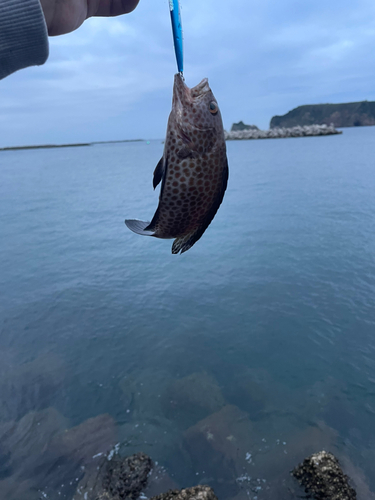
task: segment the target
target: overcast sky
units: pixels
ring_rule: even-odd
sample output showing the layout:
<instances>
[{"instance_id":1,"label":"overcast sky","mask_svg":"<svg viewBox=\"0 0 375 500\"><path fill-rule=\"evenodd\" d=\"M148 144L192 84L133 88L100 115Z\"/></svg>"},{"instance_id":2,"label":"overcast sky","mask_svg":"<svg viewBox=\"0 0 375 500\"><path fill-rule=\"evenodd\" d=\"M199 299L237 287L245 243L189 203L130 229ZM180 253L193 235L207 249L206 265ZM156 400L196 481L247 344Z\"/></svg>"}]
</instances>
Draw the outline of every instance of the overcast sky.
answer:
<instances>
[{"instance_id":1,"label":"overcast sky","mask_svg":"<svg viewBox=\"0 0 375 500\"><path fill-rule=\"evenodd\" d=\"M181 0L184 35L185 76L188 86L193 86L206 76L221 108L225 128L229 129L235 120L268 128L271 117L303 104L375 100L375 0L246 0ZM50 39L50 57L45 65L20 71L0 82L0 146L146 138L163 138L171 105L173 77L176 70L167 0L140 0L139 7L130 15L108 19L91 18L74 33Z\"/></svg>"}]
</instances>

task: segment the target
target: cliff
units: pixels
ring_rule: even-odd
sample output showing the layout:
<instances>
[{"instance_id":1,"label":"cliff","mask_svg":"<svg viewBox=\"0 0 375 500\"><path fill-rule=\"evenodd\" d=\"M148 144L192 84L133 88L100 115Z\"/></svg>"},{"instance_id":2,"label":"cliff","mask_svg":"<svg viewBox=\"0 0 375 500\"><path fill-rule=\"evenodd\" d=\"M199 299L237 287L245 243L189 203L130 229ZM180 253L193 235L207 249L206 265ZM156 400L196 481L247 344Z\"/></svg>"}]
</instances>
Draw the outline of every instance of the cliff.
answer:
<instances>
[{"instance_id":1,"label":"cliff","mask_svg":"<svg viewBox=\"0 0 375 500\"><path fill-rule=\"evenodd\" d=\"M324 124L328 125L332 124L336 127L347 127L375 125L375 102L366 101L361 102L334 104L329 104L307 105L300 106L290 111L286 115L272 117L269 128L303 126L317 124Z\"/></svg>"}]
</instances>

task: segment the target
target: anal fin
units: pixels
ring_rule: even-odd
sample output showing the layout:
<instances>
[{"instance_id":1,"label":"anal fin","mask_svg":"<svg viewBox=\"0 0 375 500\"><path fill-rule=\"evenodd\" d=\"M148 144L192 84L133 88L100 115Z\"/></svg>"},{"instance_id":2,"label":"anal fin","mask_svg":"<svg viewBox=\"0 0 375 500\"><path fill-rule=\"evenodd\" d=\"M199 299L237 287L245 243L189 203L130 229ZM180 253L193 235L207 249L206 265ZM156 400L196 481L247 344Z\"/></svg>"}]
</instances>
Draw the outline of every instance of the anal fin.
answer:
<instances>
[{"instance_id":1,"label":"anal fin","mask_svg":"<svg viewBox=\"0 0 375 500\"><path fill-rule=\"evenodd\" d=\"M173 243L172 248L172 254L177 254L181 252L181 254L185 252L191 248L194 244L196 240L197 239L194 239L195 232L194 232L181 237L176 238Z\"/></svg>"}]
</instances>

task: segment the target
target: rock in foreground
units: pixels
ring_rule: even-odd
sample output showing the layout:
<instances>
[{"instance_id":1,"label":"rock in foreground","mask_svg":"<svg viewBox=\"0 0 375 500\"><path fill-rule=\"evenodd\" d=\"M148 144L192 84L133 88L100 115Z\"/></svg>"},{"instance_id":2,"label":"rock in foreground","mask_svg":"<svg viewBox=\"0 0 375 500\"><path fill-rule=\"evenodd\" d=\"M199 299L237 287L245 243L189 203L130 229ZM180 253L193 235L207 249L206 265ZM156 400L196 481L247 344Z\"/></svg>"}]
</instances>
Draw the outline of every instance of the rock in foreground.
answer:
<instances>
[{"instance_id":1,"label":"rock in foreground","mask_svg":"<svg viewBox=\"0 0 375 500\"><path fill-rule=\"evenodd\" d=\"M124 459L116 458L107 464L107 472L103 479L103 487L106 494L102 498L109 498L115 500L129 499L136 500L147 483L147 479L152 467L151 459L143 453L139 453L130 457Z\"/></svg>"},{"instance_id":2,"label":"rock in foreground","mask_svg":"<svg viewBox=\"0 0 375 500\"><path fill-rule=\"evenodd\" d=\"M355 500L357 497L355 490L348 484L348 478L343 472L338 461L333 454L322 451L312 455L306 459L292 471L292 475L305 487L305 491L311 495L317 500Z\"/></svg>"},{"instance_id":3,"label":"rock in foreground","mask_svg":"<svg viewBox=\"0 0 375 500\"><path fill-rule=\"evenodd\" d=\"M332 124L328 126L324 125L296 126L291 128L274 128L267 130L246 130L225 132L225 140L243 140L256 139L281 138L302 137L321 136L341 134L342 132L337 130Z\"/></svg>"},{"instance_id":4,"label":"rock in foreground","mask_svg":"<svg viewBox=\"0 0 375 500\"><path fill-rule=\"evenodd\" d=\"M211 487L205 486L196 486L190 488L179 490L171 490L167 492L154 497L150 500L218 500Z\"/></svg>"},{"instance_id":5,"label":"rock in foreground","mask_svg":"<svg viewBox=\"0 0 375 500\"><path fill-rule=\"evenodd\" d=\"M81 483L78 488L73 500L80 498L87 500L136 500L140 495L143 489L147 484L149 475L152 469L152 461L148 456L140 452L129 457L123 458L118 456L110 457L103 457L96 471L92 471L86 479L86 483Z\"/></svg>"}]
</instances>

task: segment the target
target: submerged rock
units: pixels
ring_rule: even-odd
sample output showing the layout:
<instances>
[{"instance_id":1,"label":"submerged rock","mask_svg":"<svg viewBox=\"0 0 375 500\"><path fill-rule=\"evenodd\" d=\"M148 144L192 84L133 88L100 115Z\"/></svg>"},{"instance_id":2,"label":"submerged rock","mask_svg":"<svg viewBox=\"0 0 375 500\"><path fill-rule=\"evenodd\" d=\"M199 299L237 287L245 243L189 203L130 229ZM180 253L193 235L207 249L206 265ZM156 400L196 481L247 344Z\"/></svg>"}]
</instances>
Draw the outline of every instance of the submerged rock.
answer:
<instances>
[{"instance_id":1,"label":"submerged rock","mask_svg":"<svg viewBox=\"0 0 375 500\"><path fill-rule=\"evenodd\" d=\"M115 424L113 418L105 414L88 420L73 428L68 429L68 422L55 408L49 408L38 412L30 412L17 422L13 421L0 425L0 500L39 500L43 497L52 500L63 498L72 498L78 484L82 477L94 469L97 476L97 461L95 457L104 455L115 443Z\"/></svg>"},{"instance_id":2,"label":"submerged rock","mask_svg":"<svg viewBox=\"0 0 375 500\"><path fill-rule=\"evenodd\" d=\"M317 500L355 500L357 497L355 490L349 485L348 478L343 472L337 459L333 454L322 451L312 455L306 459L292 471L292 475L305 487L305 491L313 496Z\"/></svg>"},{"instance_id":3,"label":"submerged rock","mask_svg":"<svg viewBox=\"0 0 375 500\"><path fill-rule=\"evenodd\" d=\"M295 423L289 424L290 418L289 413L282 418L279 414L265 415L263 419L251 421L247 413L232 405L228 405L188 429L184 434L184 450L188 453L191 463L191 477L198 475L202 482L212 487L221 500L229 499L244 500L257 496L259 500L285 500L290 497L290 492L297 487L290 474L290 470L305 457L319 449L326 448L335 449L337 434L323 423L315 423L297 430Z\"/></svg>"},{"instance_id":4,"label":"submerged rock","mask_svg":"<svg viewBox=\"0 0 375 500\"><path fill-rule=\"evenodd\" d=\"M56 399L56 394L61 394L63 390L65 374L65 368L63 362L58 358L52 354L41 355L29 362L20 365L13 362L2 362L0 368L0 421L18 420L29 412L46 408L52 406Z\"/></svg>"},{"instance_id":5,"label":"submerged rock","mask_svg":"<svg viewBox=\"0 0 375 500\"><path fill-rule=\"evenodd\" d=\"M116 441L116 427L113 418L108 414L103 414L86 420L79 425L56 435L53 439L50 445L50 450L57 455L62 455L68 457L86 466L91 462L93 457L99 453L103 454L109 451L114 445Z\"/></svg>"},{"instance_id":6,"label":"submerged rock","mask_svg":"<svg viewBox=\"0 0 375 500\"><path fill-rule=\"evenodd\" d=\"M52 457L49 453L48 447L55 435L62 432L67 426L67 421L58 411L52 408L37 412L30 412L17 422L13 421L6 423L0 424L0 500L36 500L40 498L38 489L44 486L46 477L50 475L51 461L56 464L56 457ZM61 470L55 472L56 486L61 484Z\"/></svg>"},{"instance_id":7,"label":"submerged rock","mask_svg":"<svg viewBox=\"0 0 375 500\"><path fill-rule=\"evenodd\" d=\"M210 487L201 485L203 486L197 486L180 490L171 490L167 492L154 497L150 500L218 500L214 492Z\"/></svg>"},{"instance_id":8,"label":"submerged rock","mask_svg":"<svg viewBox=\"0 0 375 500\"><path fill-rule=\"evenodd\" d=\"M181 485L179 484L171 477L166 468L158 464L154 463L152 471L149 475L147 485L142 491L143 495L149 499L156 496L171 490L177 490L181 488Z\"/></svg>"},{"instance_id":9,"label":"submerged rock","mask_svg":"<svg viewBox=\"0 0 375 500\"><path fill-rule=\"evenodd\" d=\"M268 377L266 381L258 379L256 373L244 375L241 371L241 374L233 374L233 380L231 384L223 389L224 396L229 404L232 404L237 406L248 413L251 420L255 420L262 418L263 414L266 410L266 406L268 402L267 391L270 387L274 388L275 382Z\"/></svg>"},{"instance_id":10,"label":"submerged rock","mask_svg":"<svg viewBox=\"0 0 375 500\"><path fill-rule=\"evenodd\" d=\"M181 433L177 431L175 427L171 421L164 417L156 417L145 420L138 420L121 425L118 429L119 440L126 450L126 454L130 455L141 450L145 453L151 455L154 461L158 461L165 462L168 456L171 460L176 463L176 452L181 440Z\"/></svg>"},{"instance_id":11,"label":"submerged rock","mask_svg":"<svg viewBox=\"0 0 375 500\"><path fill-rule=\"evenodd\" d=\"M255 441L252 425L247 414L234 405L226 405L219 411L200 421L184 433L184 447L189 454L195 471L207 478L211 478L210 483L220 492L220 496L227 497L233 497L239 492L240 488L236 479L243 474L244 469L251 458L250 451Z\"/></svg>"},{"instance_id":12,"label":"submerged rock","mask_svg":"<svg viewBox=\"0 0 375 500\"><path fill-rule=\"evenodd\" d=\"M208 415L217 411L225 405L225 400L219 387L215 379L203 371L202 373L193 373L172 383L167 389L162 396L162 404L165 415L183 427L187 427L206 417Z\"/></svg>"}]
</instances>

